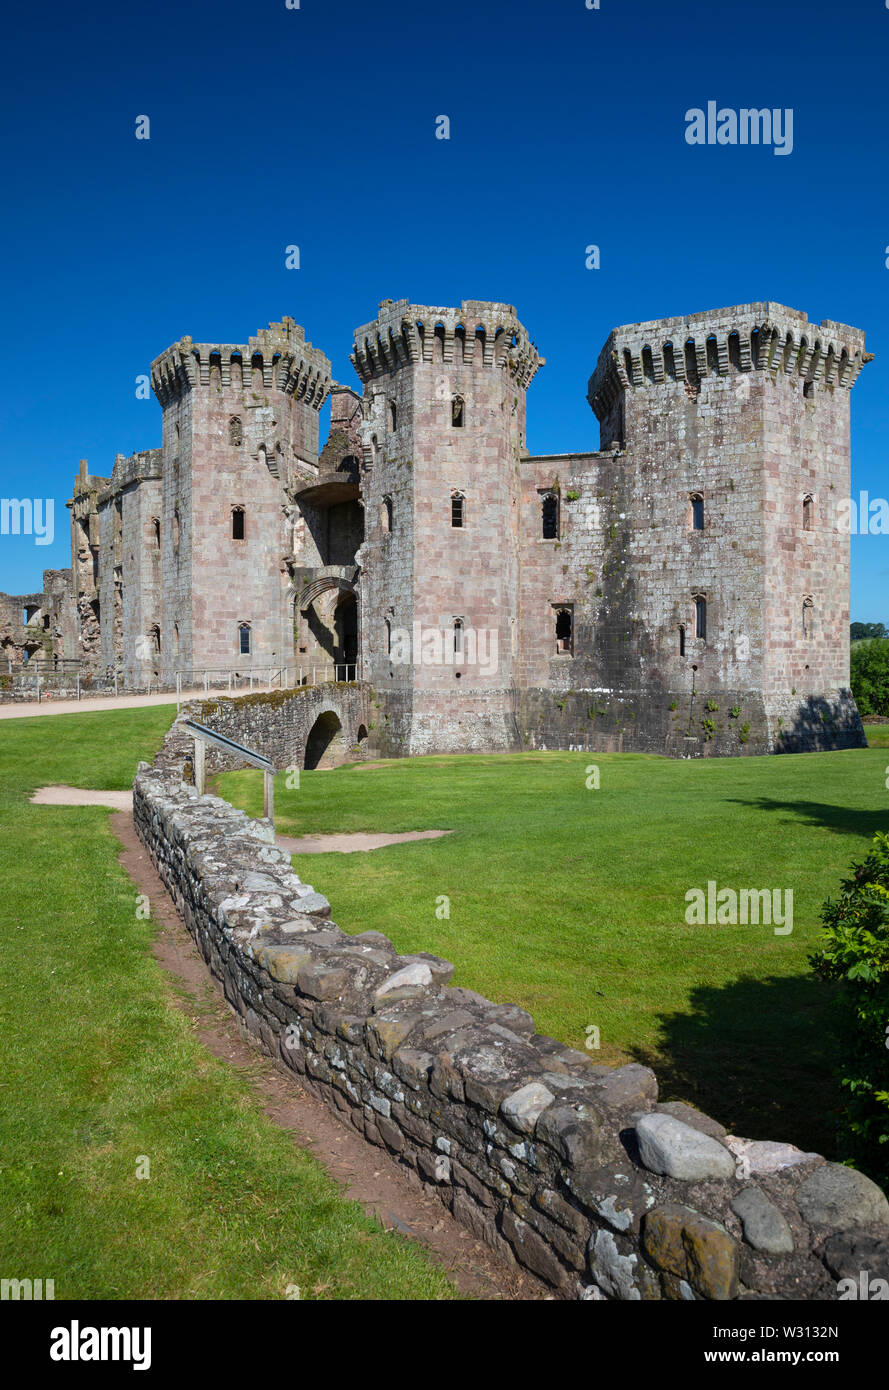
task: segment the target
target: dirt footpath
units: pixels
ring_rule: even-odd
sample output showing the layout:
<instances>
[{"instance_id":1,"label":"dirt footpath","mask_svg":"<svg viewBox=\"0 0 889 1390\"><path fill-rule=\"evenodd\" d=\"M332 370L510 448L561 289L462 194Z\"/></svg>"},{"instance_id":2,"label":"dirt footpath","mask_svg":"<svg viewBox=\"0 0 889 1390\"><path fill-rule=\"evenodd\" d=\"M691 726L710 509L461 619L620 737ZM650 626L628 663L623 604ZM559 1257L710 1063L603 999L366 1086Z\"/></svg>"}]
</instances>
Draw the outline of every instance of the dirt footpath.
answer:
<instances>
[{"instance_id":1,"label":"dirt footpath","mask_svg":"<svg viewBox=\"0 0 889 1390\"><path fill-rule=\"evenodd\" d=\"M156 930L154 954L179 988L170 991L170 1002L191 1020L197 1039L215 1055L243 1072L267 1116L290 1134L295 1144L313 1154L340 1186L345 1197L360 1202L367 1213L378 1217L384 1227L421 1242L466 1297L488 1300L552 1300L553 1294L520 1267L509 1267L455 1221L438 1200L428 1196L386 1152L371 1145L332 1114L322 1102L304 1090L292 1073L285 1074L252 1044L217 987L178 914L134 828L130 810L119 810L111 818L111 825L123 845L119 859L139 893L148 894Z\"/></svg>"}]
</instances>

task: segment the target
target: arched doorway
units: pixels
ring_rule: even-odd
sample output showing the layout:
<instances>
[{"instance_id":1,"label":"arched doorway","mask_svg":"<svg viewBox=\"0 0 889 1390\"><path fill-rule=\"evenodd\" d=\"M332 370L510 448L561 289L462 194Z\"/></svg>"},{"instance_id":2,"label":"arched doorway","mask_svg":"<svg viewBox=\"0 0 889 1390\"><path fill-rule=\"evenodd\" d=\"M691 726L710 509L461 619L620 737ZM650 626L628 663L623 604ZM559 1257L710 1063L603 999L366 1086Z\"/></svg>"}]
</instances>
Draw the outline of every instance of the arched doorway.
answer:
<instances>
[{"instance_id":1,"label":"arched doorway","mask_svg":"<svg viewBox=\"0 0 889 1390\"><path fill-rule=\"evenodd\" d=\"M306 743L304 766L307 770L332 767L338 763L342 748L342 725L337 715L332 711L326 711L319 716L309 733Z\"/></svg>"}]
</instances>

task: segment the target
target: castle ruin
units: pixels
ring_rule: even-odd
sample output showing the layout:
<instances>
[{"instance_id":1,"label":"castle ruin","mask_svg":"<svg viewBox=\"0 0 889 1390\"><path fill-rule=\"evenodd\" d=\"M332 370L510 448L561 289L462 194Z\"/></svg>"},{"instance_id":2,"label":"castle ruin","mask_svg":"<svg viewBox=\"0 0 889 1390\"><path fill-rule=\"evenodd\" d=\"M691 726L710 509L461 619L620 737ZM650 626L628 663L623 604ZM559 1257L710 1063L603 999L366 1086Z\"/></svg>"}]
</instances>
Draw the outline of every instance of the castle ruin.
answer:
<instances>
[{"instance_id":1,"label":"castle ruin","mask_svg":"<svg viewBox=\"0 0 889 1390\"><path fill-rule=\"evenodd\" d=\"M860 746L865 737L849 687L849 539L837 507L850 493L849 393L868 355L862 331L767 302L619 327L610 334L588 383L588 401L600 425L598 450L533 457L526 448L526 392L543 361L511 305L472 300L450 309L385 299L375 320L356 330L351 358L362 390L333 382L329 360L289 317L240 344L175 343L152 364L151 381L162 410L162 446L115 460L110 478L96 477L82 462L71 502L72 567L68 600L74 621L60 624L55 650L99 674L116 671L125 686L199 682L206 673L272 671L281 687L328 679L366 681L381 711L373 745L382 755L531 748L633 749L682 756ZM331 397L330 436L319 450L319 411Z\"/></svg>"}]
</instances>

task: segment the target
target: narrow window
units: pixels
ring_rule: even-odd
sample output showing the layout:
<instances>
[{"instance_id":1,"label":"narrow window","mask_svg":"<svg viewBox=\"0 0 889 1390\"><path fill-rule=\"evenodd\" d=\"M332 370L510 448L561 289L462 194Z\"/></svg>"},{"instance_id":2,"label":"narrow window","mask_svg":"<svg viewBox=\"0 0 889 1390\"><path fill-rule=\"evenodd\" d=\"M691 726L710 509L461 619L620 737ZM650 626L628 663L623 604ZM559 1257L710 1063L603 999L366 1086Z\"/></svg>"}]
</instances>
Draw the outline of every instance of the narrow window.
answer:
<instances>
[{"instance_id":1,"label":"narrow window","mask_svg":"<svg viewBox=\"0 0 889 1390\"><path fill-rule=\"evenodd\" d=\"M692 494L690 499L691 521L691 529L698 531L704 531L704 504L703 497L699 494Z\"/></svg>"},{"instance_id":2,"label":"narrow window","mask_svg":"<svg viewBox=\"0 0 889 1390\"><path fill-rule=\"evenodd\" d=\"M234 417L230 420L229 429L229 437L230 445L237 447L241 446L243 442L243 432L242 423L239 417Z\"/></svg>"},{"instance_id":3,"label":"narrow window","mask_svg":"<svg viewBox=\"0 0 889 1390\"><path fill-rule=\"evenodd\" d=\"M813 600L811 596L806 596L803 601L802 616L802 631L804 639L812 636Z\"/></svg>"},{"instance_id":4,"label":"narrow window","mask_svg":"<svg viewBox=\"0 0 889 1390\"><path fill-rule=\"evenodd\" d=\"M245 512L243 508L239 507L232 508L231 519L231 536L233 540L245 540Z\"/></svg>"},{"instance_id":5,"label":"narrow window","mask_svg":"<svg viewBox=\"0 0 889 1390\"><path fill-rule=\"evenodd\" d=\"M463 493L458 491L451 492L451 524L452 528L463 528L465 525L465 498Z\"/></svg>"},{"instance_id":6,"label":"narrow window","mask_svg":"<svg viewBox=\"0 0 889 1390\"><path fill-rule=\"evenodd\" d=\"M463 645L464 627L463 620L458 618L454 620L453 630L454 652L456 657L461 658L463 654Z\"/></svg>"},{"instance_id":7,"label":"narrow window","mask_svg":"<svg viewBox=\"0 0 889 1390\"><path fill-rule=\"evenodd\" d=\"M250 625L245 623L240 625L238 630L239 646L239 653L242 655L251 653L251 630Z\"/></svg>"},{"instance_id":8,"label":"narrow window","mask_svg":"<svg viewBox=\"0 0 889 1390\"><path fill-rule=\"evenodd\" d=\"M388 617L385 619L386 639L386 650L389 657L391 660L392 648L392 627L390 619Z\"/></svg>"},{"instance_id":9,"label":"narrow window","mask_svg":"<svg viewBox=\"0 0 889 1390\"><path fill-rule=\"evenodd\" d=\"M556 653L561 654L573 654L573 612L571 608L559 606L556 610L555 634L556 640Z\"/></svg>"},{"instance_id":10,"label":"narrow window","mask_svg":"<svg viewBox=\"0 0 889 1390\"><path fill-rule=\"evenodd\" d=\"M696 596L694 600L696 613L696 620L695 633L697 638L701 640L706 640L707 634L707 606L706 599L702 596Z\"/></svg>"},{"instance_id":11,"label":"narrow window","mask_svg":"<svg viewBox=\"0 0 889 1390\"><path fill-rule=\"evenodd\" d=\"M155 655L159 655L161 651L161 635L159 626L155 625L151 629L149 634L153 651Z\"/></svg>"},{"instance_id":12,"label":"narrow window","mask_svg":"<svg viewBox=\"0 0 889 1390\"><path fill-rule=\"evenodd\" d=\"M811 495L807 495L803 501L803 529L808 531L813 529L814 517L814 499Z\"/></svg>"},{"instance_id":13,"label":"narrow window","mask_svg":"<svg viewBox=\"0 0 889 1390\"><path fill-rule=\"evenodd\" d=\"M161 543L161 532L159 519L155 518L152 521L153 540L155 548L159 550Z\"/></svg>"},{"instance_id":14,"label":"narrow window","mask_svg":"<svg viewBox=\"0 0 889 1390\"><path fill-rule=\"evenodd\" d=\"M178 553L180 538L180 516L179 516L178 508L174 510L173 521L173 543L174 551Z\"/></svg>"},{"instance_id":15,"label":"narrow window","mask_svg":"<svg viewBox=\"0 0 889 1390\"><path fill-rule=\"evenodd\" d=\"M382 499L380 510L380 520L381 528L384 533L391 533L393 526L393 508L391 498L387 496Z\"/></svg>"},{"instance_id":16,"label":"narrow window","mask_svg":"<svg viewBox=\"0 0 889 1390\"><path fill-rule=\"evenodd\" d=\"M559 539L559 502L558 495L553 492L548 492L542 495L542 539Z\"/></svg>"},{"instance_id":17,"label":"narrow window","mask_svg":"<svg viewBox=\"0 0 889 1390\"><path fill-rule=\"evenodd\" d=\"M457 395L452 398L451 409L451 423L453 428L463 428L465 423L465 403L461 396Z\"/></svg>"},{"instance_id":18,"label":"narrow window","mask_svg":"<svg viewBox=\"0 0 889 1390\"><path fill-rule=\"evenodd\" d=\"M679 626L679 651L680 657L684 657L686 653L686 628L684 624Z\"/></svg>"},{"instance_id":19,"label":"narrow window","mask_svg":"<svg viewBox=\"0 0 889 1390\"><path fill-rule=\"evenodd\" d=\"M396 430L397 422L397 409L395 401L389 401L388 406L388 418L389 430L394 432Z\"/></svg>"},{"instance_id":20,"label":"narrow window","mask_svg":"<svg viewBox=\"0 0 889 1390\"><path fill-rule=\"evenodd\" d=\"M740 337L738 331L733 331L728 338L728 347L729 363L737 370L741 370L740 349Z\"/></svg>"}]
</instances>

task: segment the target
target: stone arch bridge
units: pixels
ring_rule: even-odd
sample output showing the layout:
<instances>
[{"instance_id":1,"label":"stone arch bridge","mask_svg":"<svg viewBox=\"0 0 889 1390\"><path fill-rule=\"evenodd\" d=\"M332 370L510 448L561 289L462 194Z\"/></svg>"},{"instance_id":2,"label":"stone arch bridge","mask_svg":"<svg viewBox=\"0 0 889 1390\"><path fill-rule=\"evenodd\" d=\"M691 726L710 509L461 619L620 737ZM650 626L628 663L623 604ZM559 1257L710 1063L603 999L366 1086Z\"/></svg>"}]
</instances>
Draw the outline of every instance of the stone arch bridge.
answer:
<instances>
[{"instance_id":1,"label":"stone arch bridge","mask_svg":"<svg viewBox=\"0 0 889 1390\"><path fill-rule=\"evenodd\" d=\"M234 698L210 698L183 706L184 717L191 718L270 759L278 770L289 768L323 769L366 757L374 710L371 691L364 682L329 682L290 690L261 692ZM208 764L215 772L241 765L219 749L207 747Z\"/></svg>"}]
</instances>

